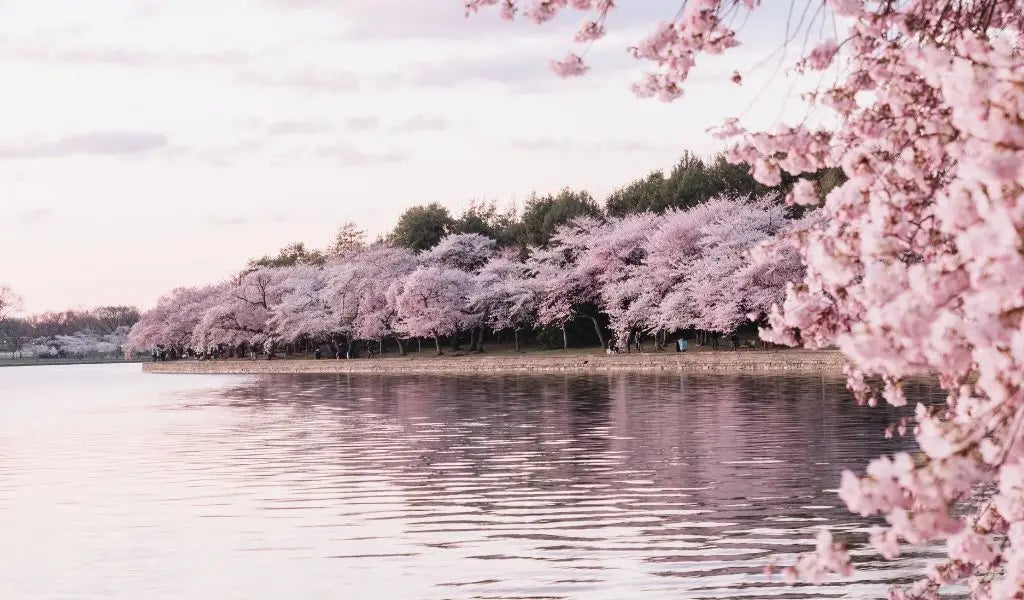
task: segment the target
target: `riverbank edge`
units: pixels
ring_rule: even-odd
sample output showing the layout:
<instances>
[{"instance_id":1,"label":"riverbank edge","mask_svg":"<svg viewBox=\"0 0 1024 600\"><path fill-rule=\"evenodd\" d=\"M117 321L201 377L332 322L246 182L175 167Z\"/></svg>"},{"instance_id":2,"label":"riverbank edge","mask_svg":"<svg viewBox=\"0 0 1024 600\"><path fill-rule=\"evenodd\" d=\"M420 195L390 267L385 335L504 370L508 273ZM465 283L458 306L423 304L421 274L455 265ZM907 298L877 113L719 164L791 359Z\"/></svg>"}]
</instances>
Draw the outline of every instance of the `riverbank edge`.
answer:
<instances>
[{"instance_id":1,"label":"riverbank edge","mask_svg":"<svg viewBox=\"0 0 1024 600\"><path fill-rule=\"evenodd\" d=\"M289 374L442 374L469 375L489 373L602 372L648 372L671 371L694 372L734 372L776 374L783 373L824 373L841 374L847 362L840 352L831 350L813 351L799 350L755 351L735 351L617 355L535 356L469 356L426 358L418 357L342 360L328 359L238 360L151 362L143 364L143 372L158 374L235 374L258 375Z\"/></svg>"},{"instance_id":2,"label":"riverbank edge","mask_svg":"<svg viewBox=\"0 0 1024 600\"><path fill-rule=\"evenodd\" d=\"M0 368L5 367L22 367L45 366L93 365L120 364L136 364L145 362L140 358L131 360L119 359L99 360L101 359L94 360L86 359L82 360L70 359L46 359L40 360L18 359L0 359Z\"/></svg>"}]
</instances>

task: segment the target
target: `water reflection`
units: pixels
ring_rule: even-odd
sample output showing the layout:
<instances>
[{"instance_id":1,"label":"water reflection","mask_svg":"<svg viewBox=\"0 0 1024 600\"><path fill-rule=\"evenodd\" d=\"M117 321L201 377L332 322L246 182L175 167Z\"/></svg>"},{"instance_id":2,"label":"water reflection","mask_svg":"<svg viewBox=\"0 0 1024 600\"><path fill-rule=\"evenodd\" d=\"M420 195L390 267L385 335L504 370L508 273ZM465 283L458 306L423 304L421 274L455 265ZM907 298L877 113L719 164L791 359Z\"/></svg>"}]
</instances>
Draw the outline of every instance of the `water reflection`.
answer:
<instances>
[{"instance_id":1,"label":"water reflection","mask_svg":"<svg viewBox=\"0 0 1024 600\"><path fill-rule=\"evenodd\" d=\"M838 378L624 374L534 377L296 376L259 379L162 377L110 370L104 384L78 400L52 399L55 389L73 390L75 374L62 373L67 388L43 387L21 393L29 400L0 400L0 514L8 541L0 551L0 597L66 598L313 598L364 597L401 599L536 598L570 599L876 597L927 556L913 553L898 563L881 563L870 553L859 553L860 571L852 581L789 588L760 574L769 556L804 551L815 528L825 523L857 541L869 523L849 515L832 492L842 468L861 466L869 457L909 447L908 440L882 440L887 411L855 407ZM935 396L939 391L923 382L908 389L911 399Z\"/></svg>"}]
</instances>

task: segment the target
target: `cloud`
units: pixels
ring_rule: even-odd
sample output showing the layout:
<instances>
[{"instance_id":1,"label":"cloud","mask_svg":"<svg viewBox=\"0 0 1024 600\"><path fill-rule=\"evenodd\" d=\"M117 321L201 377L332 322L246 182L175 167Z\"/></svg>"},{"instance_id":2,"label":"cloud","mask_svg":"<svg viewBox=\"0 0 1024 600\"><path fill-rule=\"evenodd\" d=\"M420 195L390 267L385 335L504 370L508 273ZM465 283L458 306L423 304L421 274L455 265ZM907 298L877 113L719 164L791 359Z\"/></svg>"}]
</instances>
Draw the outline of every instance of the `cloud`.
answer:
<instances>
[{"instance_id":1,"label":"cloud","mask_svg":"<svg viewBox=\"0 0 1024 600\"><path fill-rule=\"evenodd\" d=\"M476 14L467 15L461 1L450 0L265 0L271 5L287 11L298 10L332 12L346 23L347 27L338 35L339 39L355 41L401 39L477 40L493 42L496 37L523 39L556 36L562 46L569 45L577 28L586 15L593 16L593 12L565 10L553 21L541 26L521 17L512 22L502 20L496 7L485 7ZM610 32L638 26L650 29L659 22L672 18L679 9L659 2L625 3L610 13L607 20Z\"/></svg>"},{"instance_id":2,"label":"cloud","mask_svg":"<svg viewBox=\"0 0 1024 600\"><path fill-rule=\"evenodd\" d=\"M284 10L328 11L337 14L347 25L338 38L349 40L411 38L434 39L464 39L504 32L521 34L538 31L531 23L510 23L500 20L495 13L468 19L460 2L445 0L435 1L411 0L267 0L270 4Z\"/></svg>"},{"instance_id":3,"label":"cloud","mask_svg":"<svg viewBox=\"0 0 1024 600\"><path fill-rule=\"evenodd\" d=\"M462 58L442 63L415 63L402 67L396 74L384 79L385 85L393 84L406 85L414 87L434 87L449 88L470 83L497 83L511 85L520 90L537 90L548 89L558 84L559 80L547 69L549 56L537 54L532 57L517 54L513 56Z\"/></svg>"},{"instance_id":4,"label":"cloud","mask_svg":"<svg viewBox=\"0 0 1024 600\"><path fill-rule=\"evenodd\" d=\"M257 52L230 50L203 51L197 52L185 50L154 50L81 42L68 44L73 37L61 32L54 31L44 34L39 34L28 40L16 40L9 37L0 39L0 57L9 60L79 64L98 64L138 68L175 67L243 66L271 53L270 49Z\"/></svg>"},{"instance_id":5,"label":"cloud","mask_svg":"<svg viewBox=\"0 0 1024 600\"><path fill-rule=\"evenodd\" d=\"M508 87L520 92L554 92L578 90L587 85L594 85L605 79L621 78L624 74L636 71L640 64L625 51L625 45L620 39L609 40L602 47L595 47L588 52L586 60L594 69L586 78L564 79L554 74L550 67L552 60L564 57L566 46L555 41L552 45L510 45L503 53L477 52L466 52L458 56L440 60L410 62L389 75L381 78L381 87L400 86L447 89L470 84L496 84Z\"/></svg>"},{"instance_id":6,"label":"cloud","mask_svg":"<svg viewBox=\"0 0 1024 600\"><path fill-rule=\"evenodd\" d=\"M436 131L441 131L449 128L449 123L445 118L438 116L416 115L393 128L394 131L407 132Z\"/></svg>"},{"instance_id":7,"label":"cloud","mask_svg":"<svg viewBox=\"0 0 1024 600\"><path fill-rule=\"evenodd\" d=\"M267 133L272 136L297 135L312 135L330 132L333 128L329 123L318 121L279 121L267 125Z\"/></svg>"},{"instance_id":8,"label":"cloud","mask_svg":"<svg viewBox=\"0 0 1024 600\"><path fill-rule=\"evenodd\" d=\"M30 209L16 213L16 219L23 225L30 225L52 218L54 215L54 211L50 209L40 208Z\"/></svg>"},{"instance_id":9,"label":"cloud","mask_svg":"<svg viewBox=\"0 0 1024 600\"><path fill-rule=\"evenodd\" d=\"M207 218L208 223L217 227L245 227L257 225L261 223L282 224L292 221L292 217L286 213L279 212L270 215L250 216L242 216L234 214L228 215L212 215Z\"/></svg>"},{"instance_id":10,"label":"cloud","mask_svg":"<svg viewBox=\"0 0 1024 600\"><path fill-rule=\"evenodd\" d=\"M406 154L398 151L378 152L367 152L345 143L319 147L316 152L319 157L338 159L347 166L373 166L403 162L408 158Z\"/></svg>"},{"instance_id":11,"label":"cloud","mask_svg":"<svg viewBox=\"0 0 1024 600\"><path fill-rule=\"evenodd\" d=\"M282 74L263 73L250 70L240 72L235 79L240 83L265 87L280 87L312 92L333 93L343 93L354 92L360 90L360 84L357 78L352 72L342 71L330 73L321 71L305 70Z\"/></svg>"},{"instance_id":12,"label":"cloud","mask_svg":"<svg viewBox=\"0 0 1024 600\"><path fill-rule=\"evenodd\" d=\"M350 131L369 131L377 128L379 124L379 118L375 116L366 116L364 117L357 117L349 118L346 122L346 128Z\"/></svg>"},{"instance_id":13,"label":"cloud","mask_svg":"<svg viewBox=\"0 0 1024 600\"><path fill-rule=\"evenodd\" d=\"M251 218L242 216L236 216L211 216L208 220L210 224L219 227L238 227L251 225L253 222Z\"/></svg>"},{"instance_id":14,"label":"cloud","mask_svg":"<svg viewBox=\"0 0 1024 600\"><path fill-rule=\"evenodd\" d=\"M659 152L678 149L674 146L638 140L608 140L597 142L591 142L566 139L544 138L516 138L511 141L511 146L516 149L539 152Z\"/></svg>"},{"instance_id":15,"label":"cloud","mask_svg":"<svg viewBox=\"0 0 1024 600\"><path fill-rule=\"evenodd\" d=\"M77 155L132 155L144 153L167 146L167 138L163 134L151 132L121 131L105 131L76 134L51 141L36 141L15 145L0 146L0 159L19 159L63 157Z\"/></svg>"}]
</instances>

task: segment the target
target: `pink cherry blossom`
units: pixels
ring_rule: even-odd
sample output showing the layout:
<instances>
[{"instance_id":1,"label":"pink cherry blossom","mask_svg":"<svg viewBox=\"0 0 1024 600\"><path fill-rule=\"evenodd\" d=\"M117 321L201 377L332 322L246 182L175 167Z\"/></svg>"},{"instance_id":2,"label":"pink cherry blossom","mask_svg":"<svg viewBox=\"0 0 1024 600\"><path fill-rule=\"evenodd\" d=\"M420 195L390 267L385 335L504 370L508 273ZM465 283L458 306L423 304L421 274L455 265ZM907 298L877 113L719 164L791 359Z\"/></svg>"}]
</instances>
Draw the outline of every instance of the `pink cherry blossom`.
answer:
<instances>
[{"instance_id":1,"label":"pink cherry blossom","mask_svg":"<svg viewBox=\"0 0 1024 600\"><path fill-rule=\"evenodd\" d=\"M550 64L552 70L561 77L569 77L582 75L586 73L589 68L583 62L581 57L570 52L566 57L559 61L551 61Z\"/></svg>"}]
</instances>

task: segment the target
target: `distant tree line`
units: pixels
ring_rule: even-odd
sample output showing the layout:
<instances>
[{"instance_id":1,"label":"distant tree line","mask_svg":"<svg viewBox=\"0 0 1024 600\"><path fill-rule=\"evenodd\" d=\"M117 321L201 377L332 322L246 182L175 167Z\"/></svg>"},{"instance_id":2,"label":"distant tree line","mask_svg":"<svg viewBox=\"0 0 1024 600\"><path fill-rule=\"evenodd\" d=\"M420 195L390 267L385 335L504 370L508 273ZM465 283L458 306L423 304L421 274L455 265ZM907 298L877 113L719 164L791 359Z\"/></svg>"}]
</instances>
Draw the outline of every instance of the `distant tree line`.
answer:
<instances>
[{"instance_id":1,"label":"distant tree line","mask_svg":"<svg viewBox=\"0 0 1024 600\"><path fill-rule=\"evenodd\" d=\"M88 309L74 309L40 313L22 317L17 315L22 300L9 288L0 286L0 351L13 355L24 354L53 357L60 356L82 356L96 354L109 354L119 352L128 332L141 316L139 309L131 306L104 306Z\"/></svg>"},{"instance_id":2,"label":"distant tree line","mask_svg":"<svg viewBox=\"0 0 1024 600\"><path fill-rule=\"evenodd\" d=\"M778 186L770 187L758 183L751 175L748 166L729 163L723 154L706 160L692 153L685 153L668 173L657 170L610 193L602 205L588 191L565 188L553 194L531 194L520 209L516 205L502 212L494 201L473 201L457 216L437 202L410 207L402 214L393 229L378 241L419 252L433 248L446 236L458 234L479 234L494 240L498 248L517 248L521 250L547 245L558 228L581 217L618 218L644 213L662 214L670 210L693 208L715 197L748 198L770 197L781 204L795 181L786 175ZM340 230L334 242L324 250L308 248L302 241L284 247L275 255L267 255L250 261L250 266L259 267L305 264L321 266L359 240L364 233L354 223L346 223ZM822 198L843 181L842 170L825 169L810 177ZM794 219L803 216L805 208L801 206L787 206L787 216Z\"/></svg>"}]
</instances>

